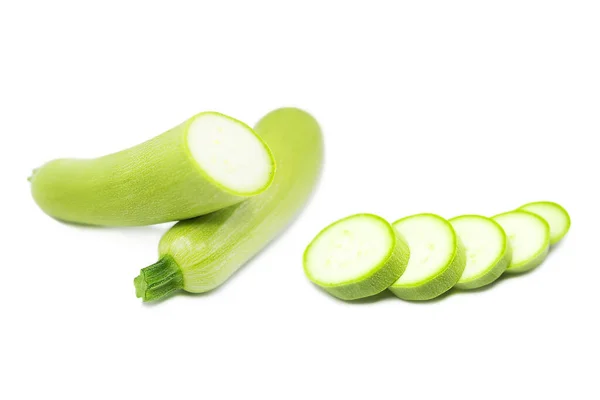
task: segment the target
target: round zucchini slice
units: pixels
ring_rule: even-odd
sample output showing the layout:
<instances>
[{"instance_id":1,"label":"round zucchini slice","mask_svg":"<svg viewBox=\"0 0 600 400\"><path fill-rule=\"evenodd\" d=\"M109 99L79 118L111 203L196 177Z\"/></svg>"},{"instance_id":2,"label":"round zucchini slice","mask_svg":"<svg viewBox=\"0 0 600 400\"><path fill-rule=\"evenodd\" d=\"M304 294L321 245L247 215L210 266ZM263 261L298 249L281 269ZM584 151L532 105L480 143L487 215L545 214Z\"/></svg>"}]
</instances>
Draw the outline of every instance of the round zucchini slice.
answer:
<instances>
[{"instance_id":1,"label":"round zucchini slice","mask_svg":"<svg viewBox=\"0 0 600 400\"><path fill-rule=\"evenodd\" d=\"M519 273L529 271L540 265L546 257L549 250L550 242L550 229L548 223L541 217L536 214L527 211L519 210L515 210L494 216L493 219L501 225L505 232L509 240L512 251L512 257L511 262L506 270L509 273Z\"/></svg>"},{"instance_id":2,"label":"round zucchini slice","mask_svg":"<svg viewBox=\"0 0 600 400\"><path fill-rule=\"evenodd\" d=\"M390 224L381 217L371 214L357 214L337 221L322 230L308 246L304 254L304 272L310 280L334 296L344 300L354 300L374 295L383 291L399 278L406 269L410 253L407 243L393 228Z\"/></svg>"},{"instance_id":3,"label":"round zucchini slice","mask_svg":"<svg viewBox=\"0 0 600 400\"><path fill-rule=\"evenodd\" d=\"M512 253L508 239L502 227L492 219L478 215L462 215L449 220L465 247L466 253L466 265L461 277L455 286L460 289L475 289L490 284L500 277L510 264Z\"/></svg>"},{"instance_id":4,"label":"round zucchini slice","mask_svg":"<svg viewBox=\"0 0 600 400\"><path fill-rule=\"evenodd\" d=\"M566 210L557 203L545 201L529 203L518 208L538 215L547 221L550 228L550 242L552 246L557 243L565 236L569 229L571 224L570 217Z\"/></svg>"},{"instance_id":5,"label":"round zucchini slice","mask_svg":"<svg viewBox=\"0 0 600 400\"><path fill-rule=\"evenodd\" d=\"M398 220L393 225L396 229L407 241L410 249L411 255L408 265L404 274L388 288L398 297L407 300L428 300L439 296L454 286L460 278L466 264L465 249L450 223L442 217L432 214L418 214Z\"/></svg>"}]
</instances>

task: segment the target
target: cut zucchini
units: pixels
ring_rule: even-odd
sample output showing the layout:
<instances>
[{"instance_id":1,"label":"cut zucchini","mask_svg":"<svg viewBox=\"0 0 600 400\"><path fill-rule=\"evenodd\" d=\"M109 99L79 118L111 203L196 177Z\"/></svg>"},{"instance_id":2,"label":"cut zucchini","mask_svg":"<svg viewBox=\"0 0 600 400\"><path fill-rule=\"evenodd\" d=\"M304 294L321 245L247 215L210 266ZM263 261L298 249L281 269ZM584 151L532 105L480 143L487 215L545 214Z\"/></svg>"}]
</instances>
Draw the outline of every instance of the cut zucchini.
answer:
<instances>
[{"instance_id":1,"label":"cut zucchini","mask_svg":"<svg viewBox=\"0 0 600 400\"><path fill-rule=\"evenodd\" d=\"M550 228L550 243L553 245L560 241L567 233L570 227L570 216L564 208L558 204L553 202L541 201L543 202L537 202L529 203L518 208L538 215L546 220Z\"/></svg>"},{"instance_id":2,"label":"cut zucchini","mask_svg":"<svg viewBox=\"0 0 600 400\"><path fill-rule=\"evenodd\" d=\"M32 195L39 207L47 214L59 220L81 224L109 226L140 226L187 219L210 213L241 202L266 190L274 179L276 165L270 149L252 129L240 121L217 112L203 112L146 142L120 152L93 159L60 159L49 162L34 171L30 178Z\"/></svg>"},{"instance_id":3,"label":"cut zucchini","mask_svg":"<svg viewBox=\"0 0 600 400\"><path fill-rule=\"evenodd\" d=\"M310 280L334 296L344 300L352 300L374 295L383 291L400 277L407 267L410 251L406 242L393 228L389 223L380 217L370 214L358 214L337 221L322 230L307 247L304 256L304 272Z\"/></svg>"},{"instance_id":4,"label":"cut zucchini","mask_svg":"<svg viewBox=\"0 0 600 400\"><path fill-rule=\"evenodd\" d=\"M398 220L393 225L408 243L411 254L407 268L403 275L388 288L401 299L410 300L427 300L435 298L452 288L459 280L466 264L465 249L450 223L442 217L432 214L418 214Z\"/></svg>"},{"instance_id":5,"label":"cut zucchini","mask_svg":"<svg viewBox=\"0 0 600 400\"><path fill-rule=\"evenodd\" d=\"M526 272L540 265L545 258L548 252L550 243L550 229L548 223L541 217L531 212L520 210L516 210L494 216L493 219L501 225L505 232L509 240L512 251L512 259L506 271L512 273Z\"/></svg>"},{"instance_id":6,"label":"cut zucchini","mask_svg":"<svg viewBox=\"0 0 600 400\"><path fill-rule=\"evenodd\" d=\"M511 248L503 228L495 221L487 217L476 215L463 215L449 220L465 247L466 253L466 265L461 277L455 286L460 289L475 289L490 284L500 277L510 264L511 258Z\"/></svg>"}]
</instances>

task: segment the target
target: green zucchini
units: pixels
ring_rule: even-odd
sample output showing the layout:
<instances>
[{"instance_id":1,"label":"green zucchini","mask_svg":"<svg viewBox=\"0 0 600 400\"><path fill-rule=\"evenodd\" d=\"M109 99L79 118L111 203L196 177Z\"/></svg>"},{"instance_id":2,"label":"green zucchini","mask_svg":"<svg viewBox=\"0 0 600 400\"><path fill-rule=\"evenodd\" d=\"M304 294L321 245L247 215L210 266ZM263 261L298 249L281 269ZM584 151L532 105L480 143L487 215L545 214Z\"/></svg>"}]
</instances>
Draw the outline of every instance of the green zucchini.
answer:
<instances>
[{"instance_id":1,"label":"green zucchini","mask_svg":"<svg viewBox=\"0 0 600 400\"><path fill-rule=\"evenodd\" d=\"M520 207L519 209L533 213L543 218L549 224L550 232L550 242L552 246L557 243L565 236L569 229L571 223L569 214L562 206L556 203L547 201L541 201L526 204Z\"/></svg>"},{"instance_id":2,"label":"green zucchini","mask_svg":"<svg viewBox=\"0 0 600 400\"><path fill-rule=\"evenodd\" d=\"M33 198L43 211L56 219L83 224L123 226L147 225L190 218L205 214L230 206L266 190L274 177L275 165L270 150L251 128L236 119L214 112L205 112L197 115L168 131L146 142L126 150L95 159L60 159L52 161L35 170L30 179Z\"/></svg>"},{"instance_id":3,"label":"green zucchini","mask_svg":"<svg viewBox=\"0 0 600 400\"><path fill-rule=\"evenodd\" d=\"M533 269L540 265L545 259L548 253L550 245L550 228L546 220L536 214L523 210L516 210L497 215L492 218L501 225L509 240L512 251L512 256L511 261L506 270L507 273L519 273L528 271Z\"/></svg>"},{"instance_id":4,"label":"green zucchini","mask_svg":"<svg viewBox=\"0 0 600 400\"><path fill-rule=\"evenodd\" d=\"M180 289L195 293L206 292L220 285L246 262L261 250L286 227L307 201L317 182L323 161L323 148L321 130L316 121L304 111L293 108L282 108L269 113L256 124L255 130L273 152L278 169L270 188L263 193L237 205L200 217L177 223L162 237L159 246L159 262L144 268L134 280L136 295L146 301L156 300Z\"/></svg>"},{"instance_id":5,"label":"green zucchini","mask_svg":"<svg viewBox=\"0 0 600 400\"><path fill-rule=\"evenodd\" d=\"M454 286L459 289L475 289L490 284L500 277L510 264L512 256L512 250L506 235L502 227L492 219L478 215L462 215L449 220L465 247L466 253L466 265L460 279Z\"/></svg>"},{"instance_id":6,"label":"green zucchini","mask_svg":"<svg viewBox=\"0 0 600 400\"><path fill-rule=\"evenodd\" d=\"M384 219L372 214L357 214L337 221L325 228L314 238L305 251L303 263L305 273L310 280L334 296L344 300L354 300L374 295L383 291L398 279L406 269L410 254L408 245L402 236Z\"/></svg>"},{"instance_id":7,"label":"green zucchini","mask_svg":"<svg viewBox=\"0 0 600 400\"><path fill-rule=\"evenodd\" d=\"M419 214L400 219L392 224L407 241L410 249L410 258L405 272L388 288L400 299L417 301L429 300L439 296L453 287L459 280L466 265L466 255L464 246L450 223L440 216L433 214Z\"/></svg>"}]
</instances>

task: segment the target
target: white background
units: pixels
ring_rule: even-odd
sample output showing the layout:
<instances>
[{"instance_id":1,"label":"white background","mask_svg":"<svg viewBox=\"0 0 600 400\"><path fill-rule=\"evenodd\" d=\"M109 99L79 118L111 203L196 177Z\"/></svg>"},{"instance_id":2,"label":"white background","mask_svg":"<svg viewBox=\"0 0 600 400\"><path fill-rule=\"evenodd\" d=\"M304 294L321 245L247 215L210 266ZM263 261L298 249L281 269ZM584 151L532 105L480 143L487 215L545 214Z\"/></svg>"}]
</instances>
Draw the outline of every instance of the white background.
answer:
<instances>
[{"instance_id":1,"label":"white background","mask_svg":"<svg viewBox=\"0 0 600 400\"><path fill-rule=\"evenodd\" d=\"M488 399L557 398L598 399L600 266L598 259L598 135L600 131L600 4L596 1L243 1L145 2L9 1L0 4L0 114L3 236L1 270L0 397L4 399L136 399L199 398L316 399L435 398ZM179 295L159 304L145 305L135 298L132 280L140 268L156 261L158 240L169 225L123 229L77 227L58 223L41 212L30 197L27 177L32 169L56 157L95 157L137 144L204 110L219 110L252 124L268 111L283 106L298 106L311 112L322 124L326 145L326 163L320 187L299 220L278 240L219 289L204 295ZM449 218L464 213L495 214L531 201L548 199L562 203L574 221L570 232L539 269L476 293L454 293L429 303L410 303L385 295L373 301L346 303L332 298L310 284L302 272L301 255L307 243L326 223L355 212L374 212L392 220L417 212L434 212Z\"/></svg>"}]
</instances>

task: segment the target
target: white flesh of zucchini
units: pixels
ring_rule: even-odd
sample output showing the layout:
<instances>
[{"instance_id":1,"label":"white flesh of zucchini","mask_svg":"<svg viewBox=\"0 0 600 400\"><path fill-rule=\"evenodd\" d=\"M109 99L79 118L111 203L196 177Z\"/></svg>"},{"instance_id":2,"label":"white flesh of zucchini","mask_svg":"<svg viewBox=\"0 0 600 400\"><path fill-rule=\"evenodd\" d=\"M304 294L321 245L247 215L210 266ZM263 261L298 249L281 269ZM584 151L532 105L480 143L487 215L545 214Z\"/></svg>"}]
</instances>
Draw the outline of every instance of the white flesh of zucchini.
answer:
<instances>
[{"instance_id":1,"label":"white flesh of zucchini","mask_svg":"<svg viewBox=\"0 0 600 400\"><path fill-rule=\"evenodd\" d=\"M273 175L271 157L266 147L256 137L249 128L242 125L233 120L217 114L205 114L191 122L188 131L187 141L190 152L202 169L216 181L234 191L244 193L252 193L264 187Z\"/></svg>"}]
</instances>

